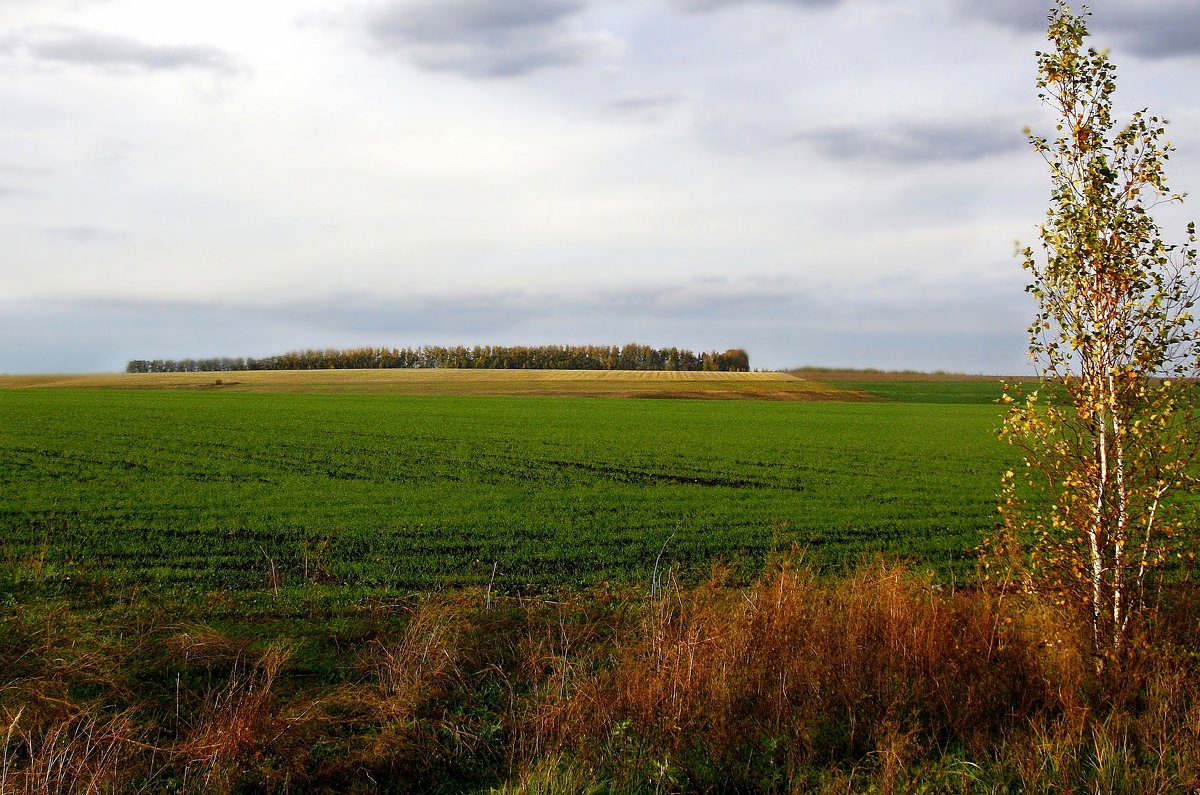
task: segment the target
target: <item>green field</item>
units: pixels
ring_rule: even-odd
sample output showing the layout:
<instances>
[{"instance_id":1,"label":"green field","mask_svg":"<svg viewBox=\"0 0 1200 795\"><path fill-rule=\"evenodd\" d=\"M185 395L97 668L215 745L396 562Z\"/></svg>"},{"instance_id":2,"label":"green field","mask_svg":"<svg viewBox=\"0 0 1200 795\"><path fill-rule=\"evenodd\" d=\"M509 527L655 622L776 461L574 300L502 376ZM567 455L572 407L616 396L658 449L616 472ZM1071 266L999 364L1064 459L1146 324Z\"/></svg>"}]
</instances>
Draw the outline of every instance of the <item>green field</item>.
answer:
<instances>
[{"instance_id":1,"label":"green field","mask_svg":"<svg viewBox=\"0 0 1200 795\"><path fill-rule=\"evenodd\" d=\"M994 523L996 484L1012 453L994 438L999 416L993 382L973 382L967 387L935 383L882 395L888 403L761 400L629 400L589 397L475 395L467 397L193 389L0 389L0 549L10 563L33 562L46 578L109 584L241 589L318 582L368 587L414 588L490 581L504 589L543 588L602 582L648 581L658 556L691 577L705 574L714 562L728 562L746 576L758 570L772 546L800 544L820 566L837 565L876 550L907 556L945 573L972 567L968 552Z\"/></svg>"},{"instance_id":2,"label":"green field","mask_svg":"<svg viewBox=\"0 0 1200 795\"><path fill-rule=\"evenodd\" d=\"M838 385L849 390L854 390L883 400L906 403L992 405L1002 393L1002 385L999 379L981 379L956 381L914 380L867 381L853 380L839 381Z\"/></svg>"},{"instance_id":3,"label":"green field","mask_svg":"<svg viewBox=\"0 0 1200 795\"><path fill-rule=\"evenodd\" d=\"M0 377L0 723L5 735L0 792L476 792L1160 792L1198 789L1196 591L1190 566L1171 569L1155 589L1155 620L1129 646L1128 685L1106 702L1086 642L1089 616L1062 608L1058 597L1014 593L977 579L973 549L994 525L999 477L1016 453L996 438L998 380L829 374L829 381L780 374L358 373L172 374L168 377Z\"/></svg>"}]
</instances>

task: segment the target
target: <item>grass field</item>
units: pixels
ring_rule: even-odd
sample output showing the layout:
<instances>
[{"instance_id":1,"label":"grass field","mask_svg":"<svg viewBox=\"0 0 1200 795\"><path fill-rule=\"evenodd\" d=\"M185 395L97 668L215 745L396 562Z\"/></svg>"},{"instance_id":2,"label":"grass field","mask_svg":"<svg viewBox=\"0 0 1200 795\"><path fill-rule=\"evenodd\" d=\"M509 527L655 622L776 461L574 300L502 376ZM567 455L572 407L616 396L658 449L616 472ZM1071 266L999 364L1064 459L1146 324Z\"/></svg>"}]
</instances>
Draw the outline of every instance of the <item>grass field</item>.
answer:
<instances>
[{"instance_id":1,"label":"grass field","mask_svg":"<svg viewBox=\"0 0 1200 795\"><path fill-rule=\"evenodd\" d=\"M993 522L997 482L1010 452L996 441L995 385L971 382L953 405L928 402L951 389L870 395L867 382L845 391L779 374L546 373L339 371L320 373L243 373L190 375L15 379L0 394L0 545L10 561L34 560L47 576L128 584L243 589L311 581L406 588L485 582L516 589L648 579L658 557L696 576L716 562L731 562L747 575L758 570L772 546L800 544L818 565L834 565L876 550L909 557L944 573L970 567L969 552ZM719 396L768 397L805 394L808 400L615 400L590 397L612 385L609 395L631 395L631 383L648 385L637 397L714 390ZM468 397L428 394L458 389ZM839 393L855 402L831 401Z\"/></svg>"},{"instance_id":2,"label":"grass field","mask_svg":"<svg viewBox=\"0 0 1200 795\"><path fill-rule=\"evenodd\" d=\"M972 579L970 550L993 524L998 477L1013 453L995 439L997 379L924 379L860 373L827 374L833 384L772 374L726 375L330 372L325 373L6 378L0 400L0 793L131 792L496 793L1200 792L1200 681L1195 578L1189 568L1156 589L1154 619L1138 629L1114 677L1097 675L1086 641L1089 617L1060 604ZM721 561L735 571L705 577Z\"/></svg>"},{"instance_id":3,"label":"grass field","mask_svg":"<svg viewBox=\"0 0 1200 795\"><path fill-rule=\"evenodd\" d=\"M838 387L864 395L868 398L904 403L943 404L966 404L981 405L994 403L1002 391L1001 380L995 379L963 380L959 381L915 380L843 380L837 382Z\"/></svg>"}]
</instances>

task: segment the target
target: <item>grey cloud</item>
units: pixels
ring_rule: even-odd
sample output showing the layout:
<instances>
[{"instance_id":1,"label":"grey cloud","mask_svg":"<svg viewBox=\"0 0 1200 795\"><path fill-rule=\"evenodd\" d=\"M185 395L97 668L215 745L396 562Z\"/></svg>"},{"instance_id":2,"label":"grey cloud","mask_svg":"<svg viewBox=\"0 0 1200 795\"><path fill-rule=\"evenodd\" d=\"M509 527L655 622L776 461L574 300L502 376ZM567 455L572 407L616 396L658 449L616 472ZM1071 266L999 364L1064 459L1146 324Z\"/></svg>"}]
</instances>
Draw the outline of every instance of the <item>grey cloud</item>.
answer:
<instances>
[{"instance_id":1,"label":"grey cloud","mask_svg":"<svg viewBox=\"0 0 1200 795\"><path fill-rule=\"evenodd\" d=\"M375 11L367 19L366 30L373 43L382 50L405 55L421 68L484 77L508 77L526 74L544 68L574 64L589 59L604 47L605 36L580 29L578 16L586 6L581 0L425 0L415 4L393 2Z\"/></svg>"},{"instance_id":2,"label":"grey cloud","mask_svg":"<svg viewBox=\"0 0 1200 795\"><path fill-rule=\"evenodd\" d=\"M808 8L822 8L831 7L841 4L845 0L676 0L677 5L687 11L709 11L717 9L758 4L767 4Z\"/></svg>"},{"instance_id":3,"label":"grey cloud","mask_svg":"<svg viewBox=\"0 0 1200 795\"><path fill-rule=\"evenodd\" d=\"M991 2L978 2L978 0L957 0L958 11L966 16L978 18L991 23L1016 30L1032 32L1045 29L1049 4L1047 0L995 0Z\"/></svg>"},{"instance_id":4,"label":"grey cloud","mask_svg":"<svg viewBox=\"0 0 1200 795\"><path fill-rule=\"evenodd\" d=\"M1095 37L1097 47L1107 46L1106 39L1142 57L1150 59L1200 55L1200 3L1190 0L1093 0L1089 5L1093 14L1088 23ZM975 0L958 0L960 13L1022 32L1042 31L1046 27L1048 4L1042 0L1006 0L1002 2L979 2Z\"/></svg>"},{"instance_id":5,"label":"grey cloud","mask_svg":"<svg viewBox=\"0 0 1200 795\"><path fill-rule=\"evenodd\" d=\"M518 291L474 296L466 295L459 298L427 297L419 301L385 301L358 295L338 295L332 300L301 301L265 309L268 314L285 321L304 324L317 323L342 332L363 332L384 335L431 335L435 337L456 333L474 336L491 331L502 331L520 323L530 310L527 298Z\"/></svg>"},{"instance_id":6,"label":"grey cloud","mask_svg":"<svg viewBox=\"0 0 1200 795\"><path fill-rule=\"evenodd\" d=\"M155 45L124 37L67 28L44 28L29 30L9 38L0 45L0 51L9 54L23 53L38 60L71 65L90 66L107 70L172 71L186 69L195 69L220 74L234 74L238 68L230 56L218 48L196 45Z\"/></svg>"},{"instance_id":7,"label":"grey cloud","mask_svg":"<svg viewBox=\"0 0 1200 795\"><path fill-rule=\"evenodd\" d=\"M686 99L680 96L670 95L657 95L655 96L639 96L622 98L609 104L608 109L617 115L647 121L656 121L666 116L686 103Z\"/></svg>"},{"instance_id":8,"label":"grey cloud","mask_svg":"<svg viewBox=\"0 0 1200 795\"><path fill-rule=\"evenodd\" d=\"M583 10L584 4L578 0L510 0L499 4L491 0L438 0L421 4L408 4L394 5L381 11L377 17L377 23L383 32L417 37L425 40L452 41L475 32L496 33L540 28L557 23Z\"/></svg>"},{"instance_id":9,"label":"grey cloud","mask_svg":"<svg viewBox=\"0 0 1200 795\"><path fill-rule=\"evenodd\" d=\"M969 124L905 123L865 127L831 127L800 132L792 140L810 145L828 157L844 160L877 160L904 163L922 163L946 161L971 161L1022 150L1027 145L1019 124L998 119Z\"/></svg>"},{"instance_id":10,"label":"grey cloud","mask_svg":"<svg viewBox=\"0 0 1200 795\"><path fill-rule=\"evenodd\" d=\"M1136 54L1149 59L1200 55L1200 3L1190 2L1184 5L1176 5L1154 9L1142 14L1125 9L1113 14L1113 29L1121 42Z\"/></svg>"},{"instance_id":11,"label":"grey cloud","mask_svg":"<svg viewBox=\"0 0 1200 795\"><path fill-rule=\"evenodd\" d=\"M570 330L574 326L586 326L598 319L617 320L622 325L643 317L677 322L692 318L716 319L764 312L769 306L781 311L789 301L786 291L780 291L777 285L740 287L698 282L688 286L590 291L582 295L547 295L519 289L448 297L424 295L401 299L381 299L354 293L266 306L248 306L218 302L188 302L94 301L86 305L136 315L148 309L170 313L180 318L205 316L225 322L242 314L267 321L348 333L370 334L386 338L403 337L411 344L468 339L484 343L491 334L507 337L526 328L550 324Z\"/></svg>"}]
</instances>

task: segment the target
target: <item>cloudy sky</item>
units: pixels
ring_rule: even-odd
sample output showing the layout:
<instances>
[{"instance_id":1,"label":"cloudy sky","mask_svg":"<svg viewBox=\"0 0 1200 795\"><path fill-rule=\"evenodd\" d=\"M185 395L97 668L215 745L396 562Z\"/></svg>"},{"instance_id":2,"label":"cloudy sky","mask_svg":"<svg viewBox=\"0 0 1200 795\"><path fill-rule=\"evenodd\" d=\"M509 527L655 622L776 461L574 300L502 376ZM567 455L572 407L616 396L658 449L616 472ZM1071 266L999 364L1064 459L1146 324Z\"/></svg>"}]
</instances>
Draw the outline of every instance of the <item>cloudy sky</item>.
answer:
<instances>
[{"instance_id":1,"label":"cloudy sky","mask_svg":"<svg viewBox=\"0 0 1200 795\"><path fill-rule=\"evenodd\" d=\"M758 367L817 365L1027 373L1024 330L1032 312L1012 243L1033 242L1049 189L1044 164L1027 149L1022 127L1050 128L1032 83L1048 3L1037 0L181 0L0 0L0 373L121 370L130 358L262 355L309 347L442 344L641 343L699 349L745 347ZM1093 43L1113 50L1124 110L1147 106L1172 120L1171 183L1178 190L1200 190L1200 8L1195 0L1094 0ZM1162 216L1170 239L1197 210L1194 203Z\"/></svg>"}]
</instances>

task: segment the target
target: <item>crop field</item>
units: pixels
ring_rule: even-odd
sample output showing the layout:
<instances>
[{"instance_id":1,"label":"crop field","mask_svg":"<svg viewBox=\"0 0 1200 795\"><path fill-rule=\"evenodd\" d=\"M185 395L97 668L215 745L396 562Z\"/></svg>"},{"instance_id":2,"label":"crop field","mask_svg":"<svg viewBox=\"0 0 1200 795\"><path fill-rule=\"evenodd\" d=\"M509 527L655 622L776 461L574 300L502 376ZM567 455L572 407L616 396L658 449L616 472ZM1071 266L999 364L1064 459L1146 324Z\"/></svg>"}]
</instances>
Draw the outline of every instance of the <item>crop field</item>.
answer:
<instances>
[{"instance_id":1,"label":"crop field","mask_svg":"<svg viewBox=\"0 0 1200 795\"><path fill-rule=\"evenodd\" d=\"M79 388L159 389L289 393L300 392L441 396L508 395L800 400L869 399L848 388L780 372L706 372L658 371L419 369L333 370L119 374L0 376L0 389Z\"/></svg>"},{"instance_id":2,"label":"crop field","mask_svg":"<svg viewBox=\"0 0 1200 795\"><path fill-rule=\"evenodd\" d=\"M1200 778L1188 749L1200 692L1188 662L1198 659L1191 570L1157 588L1155 632L1133 644L1136 706L1093 711L1085 623L1024 597L1006 598L977 580L973 549L994 525L999 474L1014 463L1013 449L998 442L997 379L918 379L845 372L820 379L769 374L420 373L402 380L361 372L8 378L0 389L0 670L0 711L6 723L2 791L66 791L82 782L98 791L525 792L782 791L785 771L802 791L971 791L1104 790L1092 760L1122 748L1143 767L1119 791L1173 791ZM1095 722L1064 726L1064 713Z\"/></svg>"},{"instance_id":3,"label":"crop field","mask_svg":"<svg viewBox=\"0 0 1200 795\"><path fill-rule=\"evenodd\" d=\"M980 405L994 403L1001 394L1002 388L1000 379L985 379L952 381L914 380L882 380L878 381L844 380L837 382L839 387L871 398L902 403L946 404L969 404Z\"/></svg>"},{"instance_id":4,"label":"crop field","mask_svg":"<svg viewBox=\"0 0 1200 795\"><path fill-rule=\"evenodd\" d=\"M523 590L609 582L648 582L657 563L689 577L703 577L714 563L732 563L735 578L756 573L772 547L802 546L814 564L832 567L876 551L906 556L945 575L971 569L970 550L993 524L997 482L1012 453L996 440L995 383L979 385L973 402L863 402L867 383L852 391L770 374L705 374L708 379L670 379L648 373L588 379L479 376L480 392L454 396L353 387L345 381L251 389L253 374L231 373L216 387L214 374L160 377L159 388L130 389L121 376L109 383L0 389L0 553L50 579L197 589L289 587L307 583L404 588L493 581L498 589ZM745 398L784 384L827 400L625 400L588 396L598 383L626 384L653 384L652 395L678 382L690 393L714 383ZM586 383L583 394L561 397L555 384ZM539 397L502 394L518 382ZM829 400L840 392L854 402Z\"/></svg>"}]
</instances>

